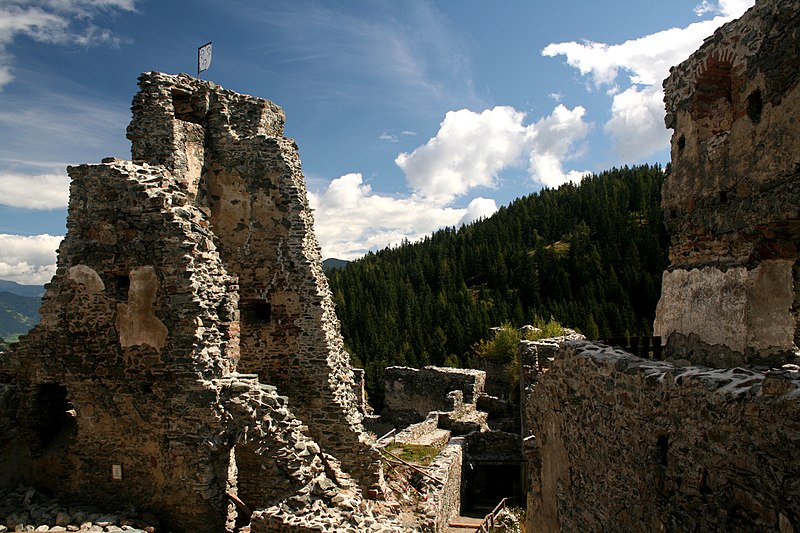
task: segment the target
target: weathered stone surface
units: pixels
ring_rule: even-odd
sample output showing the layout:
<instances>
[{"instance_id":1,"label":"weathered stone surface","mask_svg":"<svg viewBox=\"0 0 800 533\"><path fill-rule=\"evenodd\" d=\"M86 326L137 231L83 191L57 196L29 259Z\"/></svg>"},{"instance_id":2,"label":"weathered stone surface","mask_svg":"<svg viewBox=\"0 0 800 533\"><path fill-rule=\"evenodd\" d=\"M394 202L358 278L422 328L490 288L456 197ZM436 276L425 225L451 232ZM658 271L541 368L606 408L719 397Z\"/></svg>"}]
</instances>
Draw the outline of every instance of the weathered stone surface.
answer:
<instances>
[{"instance_id":1,"label":"weathered stone surface","mask_svg":"<svg viewBox=\"0 0 800 533\"><path fill-rule=\"evenodd\" d=\"M485 381L485 372L477 370L448 368L428 366L421 369L406 367L389 367L385 369L384 377L385 391L384 410L381 414L384 421L390 421L398 427L402 427L425 420L431 411L454 412L458 415L465 410L474 410L477 399L483 392ZM460 397L449 393L454 391L461 392Z\"/></svg>"},{"instance_id":2,"label":"weathered stone surface","mask_svg":"<svg viewBox=\"0 0 800 533\"><path fill-rule=\"evenodd\" d=\"M798 347L798 239L800 235L800 167L796 153L800 151L800 5L796 1L761 0L740 19L722 26L687 60L671 70L670 76L664 83L668 127L673 129L671 170L665 179L662 202L667 226L672 238L670 250L671 265L665 275L655 330L667 341L667 355L686 357L695 362L723 367L733 359L756 363L756 350L790 359ZM681 354L673 354L673 335L677 341ZM704 315L699 321L689 320L688 316Z\"/></svg>"},{"instance_id":3,"label":"weathered stone surface","mask_svg":"<svg viewBox=\"0 0 800 533\"><path fill-rule=\"evenodd\" d=\"M673 270L664 273L663 296L658 304L655 334L667 338L672 334L670 352L673 357L716 366L734 366L752 362L766 361L774 354L778 363L786 356L786 347L793 347L796 324L791 312L793 303L793 260L771 260L761 262L756 268L737 267L721 270L715 267ZM678 336L688 337L693 335L699 339L684 350L680 349ZM705 350L697 349L700 342L707 346Z\"/></svg>"},{"instance_id":4,"label":"weathered stone surface","mask_svg":"<svg viewBox=\"0 0 800 533\"><path fill-rule=\"evenodd\" d=\"M796 459L800 451L800 373L795 371L757 372L741 368L723 369L674 366L670 363L642 360L623 351L587 342L568 342L561 348L548 371L537 380L527 404L526 424L534 438L525 445L531 478L528 505L528 531L776 531L800 524L800 464Z\"/></svg>"},{"instance_id":5,"label":"weathered stone surface","mask_svg":"<svg viewBox=\"0 0 800 533\"><path fill-rule=\"evenodd\" d=\"M253 510L253 531L361 531L368 521L378 522L361 495L381 482L379 455L362 429L351 372L321 264L295 143L283 137L284 113L273 103L227 90L185 75L142 74L128 133L135 163L108 158L100 164L70 167L71 189L66 236L59 249L57 272L44 297L41 323L0 359L0 488L26 482L67 498L80 498L109 509L133 506L149 513L161 528L178 532L230 531L246 523L226 494L233 494ZM399 529L390 517L380 517L386 531ZM72 515L71 528L87 517Z\"/></svg>"},{"instance_id":6,"label":"weathered stone surface","mask_svg":"<svg viewBox=\"0 0 800 533\"><path fill-rule=\"evenodd\" d=\"M428 472L435 481L429 478L423 478L421 492L423 501L422 508L423 517L420 529L424 531L437 532L445 531L451 519L459 515L461 508L462 470L464 459L464 437L453 437L445 446L430 465Z\"/></svg>"}]
</instances>

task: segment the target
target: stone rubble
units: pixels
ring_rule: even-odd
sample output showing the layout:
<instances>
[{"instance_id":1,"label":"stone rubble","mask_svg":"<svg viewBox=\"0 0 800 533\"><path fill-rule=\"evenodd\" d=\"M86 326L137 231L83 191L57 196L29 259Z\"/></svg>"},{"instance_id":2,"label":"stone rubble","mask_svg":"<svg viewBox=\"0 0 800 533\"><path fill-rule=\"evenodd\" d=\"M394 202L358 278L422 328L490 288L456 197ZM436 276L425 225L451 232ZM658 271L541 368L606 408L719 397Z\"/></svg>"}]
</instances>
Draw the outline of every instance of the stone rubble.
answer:
<instances>
[{"instance_id":1,"label":"stone rubble","mask_svg":"<svg viewBox=\"0 0 800 533\"><path fill-rule=\"evenodd\" d=\"M80 531L113 532L126 531L132 533L154 533L159 520L153 516L141 515L132 511L110 514L97 512L81 506L68 506L61 503L56 499L39 493L32 487L19 486L18 488L0 491L0 532L31 531L66 531L75 532Z\"/></svg>"}]
</instances>

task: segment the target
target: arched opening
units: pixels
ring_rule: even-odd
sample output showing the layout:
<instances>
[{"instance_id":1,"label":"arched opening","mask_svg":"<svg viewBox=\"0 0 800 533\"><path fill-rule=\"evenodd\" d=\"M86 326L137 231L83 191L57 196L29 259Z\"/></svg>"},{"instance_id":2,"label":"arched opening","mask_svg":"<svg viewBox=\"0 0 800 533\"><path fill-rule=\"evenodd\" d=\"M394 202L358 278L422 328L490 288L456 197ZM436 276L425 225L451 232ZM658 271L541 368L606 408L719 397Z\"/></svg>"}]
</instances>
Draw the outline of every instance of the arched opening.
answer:
<instances>
[{"instance_id":1,"label":"arched opening","mask_svg":"<svg viewBox=\"0 0 800 533\"><path fill-rule=\"evenodd\" d=\"M692 118L696 125L698 133L698 140L702 142L724 132L730 131L733 118L733 105L734 99L732 79L732 63L727 57L719 58L712 55L707 60L697 76L695 90L692 98L691 111Z\"/></svg>"}]
</instances>

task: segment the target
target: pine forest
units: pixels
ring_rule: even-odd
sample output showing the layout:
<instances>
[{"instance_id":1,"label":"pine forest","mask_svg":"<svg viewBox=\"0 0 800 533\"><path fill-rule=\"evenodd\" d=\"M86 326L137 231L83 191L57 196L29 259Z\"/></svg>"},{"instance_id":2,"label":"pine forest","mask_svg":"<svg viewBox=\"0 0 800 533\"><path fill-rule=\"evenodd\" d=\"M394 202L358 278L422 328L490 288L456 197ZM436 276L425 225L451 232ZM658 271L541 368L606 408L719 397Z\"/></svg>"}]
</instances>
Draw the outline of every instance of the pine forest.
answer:
<instances>
[{"instance_id":1,"label":"pine forest","mask_svg":"<svg viewBox=\"0 0 800 533\"><path fill-rule=\"evenodd\" d=\"M395 365L419 367L427 365L471 367L475 365L474 345L490 336L492 326L541 324L552 319L593 339L650 335L660 291L661 275L667 264L668 239L659 200L665 170L654 164L614 169L584 178L580 184L567 183L556 189L545 189L512 202L489 218L462 227L441 229L418 243L405 243L366 256L328 274L345 341L356 366L365 368L367 391L374 406L381 406L383 368Z\"/></svg>"}]
</instances>

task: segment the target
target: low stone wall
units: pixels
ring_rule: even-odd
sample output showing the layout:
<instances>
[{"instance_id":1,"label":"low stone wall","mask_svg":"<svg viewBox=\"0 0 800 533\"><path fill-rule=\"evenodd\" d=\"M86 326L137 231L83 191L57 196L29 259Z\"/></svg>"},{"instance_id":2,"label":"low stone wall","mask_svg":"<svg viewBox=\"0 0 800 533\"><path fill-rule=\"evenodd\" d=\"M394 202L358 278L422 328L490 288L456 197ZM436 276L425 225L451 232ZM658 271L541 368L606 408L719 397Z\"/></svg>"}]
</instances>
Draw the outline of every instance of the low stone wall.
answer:
<instances>
[{"instance_id":1,"label":"low stone wall","mask_svg":"<svg viewBox=\"0 0 800 533\"><path fill-rule=\"evenodd\" d=\"M571 531L794 531L800 524L800 372L779 369L764 373L738 368L678 367L668 363L641 359L623 351L588 342L565 342L547 372L537 375L525 408L526 425L534 438L525 439L531 475L527 530L540 532Z\"/></svg>"},{"instance_id":2,"label":"low stone wall","mask_svg":"<svg viewBox=\"0 0 800 533\"><path fill-rule=\"evenodd\" d=\"M478 397L483 393L485 384L485 372L477 370L446 368L430 366L420 369L405 367L388 367L385 371L385 404L382 418L387 421L392 421L399 427L423 421L431 411L459 411L463 405L465 409L473 409ZM460 391L463 395L451 394L454 391Z\"/></svg>"},{"instance_id":3,"label":"low stone wall","mask_svg":"<svg viewBox=\"0 0 800 533\"><path fill-rule=\"evenodd\" d=\"M414 443L424 436L433 433L438 430L439 420L439 414L432 411L424 421L409 426L396 434L393 440L399 443Z\"/></svg>"},{"instance_id":4,"label":"low stone wall","mask_svg":"<svg viewBox=\"0 0 800 533\"><path fill-rule=\"evenodd\" d=\"M428 473L439 481L423 478L422 487L420 492L424 500L422 507L424 515L421 525L421 531L428 532L440 532L445 531L451 519L459 515L461 506L461 492L464 437L453 437L437 456L428 468Z\"/></svg>"}]
</instances>

